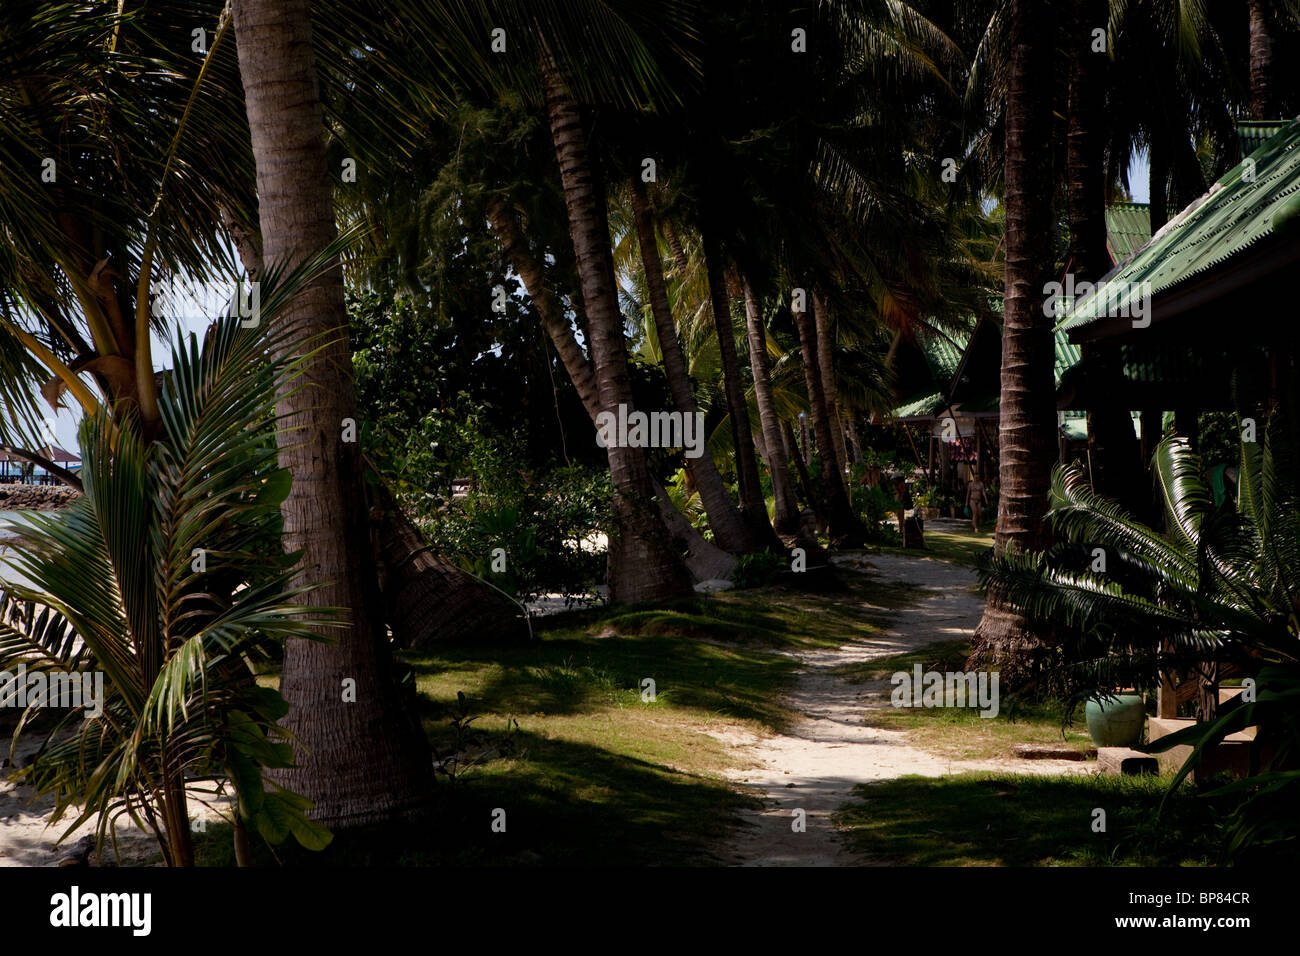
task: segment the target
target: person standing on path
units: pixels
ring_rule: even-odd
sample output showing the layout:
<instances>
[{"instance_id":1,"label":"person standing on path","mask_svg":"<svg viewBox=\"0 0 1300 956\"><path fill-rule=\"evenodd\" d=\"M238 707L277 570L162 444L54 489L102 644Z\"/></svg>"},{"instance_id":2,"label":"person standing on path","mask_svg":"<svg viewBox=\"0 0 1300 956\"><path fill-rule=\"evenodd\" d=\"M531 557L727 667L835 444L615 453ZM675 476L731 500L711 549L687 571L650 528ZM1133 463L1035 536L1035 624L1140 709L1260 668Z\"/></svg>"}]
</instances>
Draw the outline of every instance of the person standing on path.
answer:
<instances>
[{"instance_id":1,"label":"person standing on path","mask_svg":"<svg viewBox=\"0 0 1300 956\"><path fill-rule=\"evenodd\" d=\"M980 479L978 475L974 475L967 486L967 492L966 503L969 508L973 531L979 532L979 522L984 503L986 491L986 486Z\"/></svg>"}]
</instances>

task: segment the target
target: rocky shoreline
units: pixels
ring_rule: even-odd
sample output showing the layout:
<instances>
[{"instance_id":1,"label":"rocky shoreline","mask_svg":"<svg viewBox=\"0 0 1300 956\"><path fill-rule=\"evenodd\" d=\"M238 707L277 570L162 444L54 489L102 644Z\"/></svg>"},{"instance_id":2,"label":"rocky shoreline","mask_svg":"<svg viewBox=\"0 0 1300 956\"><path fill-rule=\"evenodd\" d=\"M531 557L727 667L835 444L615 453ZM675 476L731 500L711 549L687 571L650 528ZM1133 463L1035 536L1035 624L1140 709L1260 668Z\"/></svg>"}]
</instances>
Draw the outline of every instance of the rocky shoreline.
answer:
<instances>
[{"instance_id":1,"label":"rocky shoreline","mask_svg":"<svg viewBox=\"0 0 1300 956\"><path fill-rule=\"evenodd\" d=\"M78 490L65 485L28 485L16 484L0 484L0 510L21 510L56 511L66 506L82 494Z\"/></svg>"}]
</instances>

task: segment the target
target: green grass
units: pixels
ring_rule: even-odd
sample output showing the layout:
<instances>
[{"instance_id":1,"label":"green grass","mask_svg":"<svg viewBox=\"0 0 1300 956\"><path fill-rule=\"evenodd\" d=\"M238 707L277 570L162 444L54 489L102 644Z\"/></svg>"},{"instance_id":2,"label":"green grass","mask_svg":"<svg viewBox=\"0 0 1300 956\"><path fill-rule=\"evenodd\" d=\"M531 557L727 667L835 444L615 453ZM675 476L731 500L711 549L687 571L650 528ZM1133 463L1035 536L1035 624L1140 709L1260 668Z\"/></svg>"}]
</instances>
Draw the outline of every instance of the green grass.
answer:
<instances>
[{"instance_id":1,"label":"green grass","mask_svg":"<svg viewBox=\"0 0 1300 956\"><path fill-rule=\"evenodd\" d=\"M906 550L896 547L886 547L882 549L888 553L911 555L922 554L975 568L982 554L994 545L991 531L982 531L977 534L969 530L969 524L962 530L939 530L931 524L923 532L925 547L924 551Z\"/></svg>"},{"instance_id":2,"label":"green grass","mask_svg":"<svg viewBox=\"0 0 1300 956\"><path fill-rule=\"evenodd\" d=\"M1011 756L1011 746L1017 743L1064 744L1086 754L1093 746L1078 714L1063 731L1064 705L1056 701L1015 703L1003 698L997 716L981 717L978 709L946 707L895 707L889 704L894 685L888 680L896 671L911 672L917 664L924 671L963 671L972 646L967 639L931 644L913 651L874 660L843 665L837 671L851 682L870 684L870 706L863 715L868 725L907 732L909 743L928 752L957 759L984 759Z\"/></svg>"},{"instance_id":3,"label":"green grass","mask_svg":"<svg viewBox=\"0 0 1300 956\"><path fill-rule=\"evenodd\" d=\"M847 830L849 845L879 863L925 866L1206 866L1219 862L1219 848L1215 833L1216 805L1187 791L1172 796L1159 820L1154 815L1168 784L1159 778L1106 776L1038 777L1014 775L970 774L938 779L908 777L854 788L856 801L836 815L836 822ZM1095 809L1105 810L1105 832L1093 832Z\"/></svg>"},{"instance_id":4,"label":"green grass","mask_svg":"<svg viewBox=\"0 0 1300 956\"><path fill-rule=\"evenodd\" d=\"M871 629L862 596L875 590L857 575L846 575L846 592L812 594L781 588L756 589L649 608L607 608L562 615L539 622L539 644L525 648L446 648L402 655L415 675L424 727L436 754L487 754L452 781L442 778L427 822L343 834L321 855L283 847L276 851L284 863L327 866L469 864L504 865L685 865L716 862L710 850L735 829L737 812L759 804L722 778L722 771L743 765L734 747L710 735L762 735L783 729L794 717L780 702L797 664L780 651L839 645ZM233 863L229 827L212 825L197 841L201 863ZM452 724L461 714L457 693L464 693L473 719L460 735ZM490 826L494 808L506 810L506 833L492 833ZM655 702L642 701L642 680L655 680ZM275 857L261 846L258 859L273 864Z\"/></svg>"}]
</instances>

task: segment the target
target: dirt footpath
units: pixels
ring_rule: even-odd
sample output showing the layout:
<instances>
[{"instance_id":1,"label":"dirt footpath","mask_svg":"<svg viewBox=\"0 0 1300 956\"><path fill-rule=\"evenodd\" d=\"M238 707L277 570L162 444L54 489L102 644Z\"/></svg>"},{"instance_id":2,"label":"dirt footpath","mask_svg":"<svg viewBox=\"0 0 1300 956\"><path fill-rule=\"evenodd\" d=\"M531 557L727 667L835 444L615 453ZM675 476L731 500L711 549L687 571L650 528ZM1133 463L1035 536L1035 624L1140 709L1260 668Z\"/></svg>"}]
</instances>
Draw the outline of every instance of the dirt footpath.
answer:
<instances>
[{"instance_id":1,"label":"dirt footpath","mask_svg":"<svg viewBox=\"0 0 1300 956\"><path fill-rule=\"evenodd\" d=\"M831 813L850 799L854 785L908 775L939 776L987 769L1050 774L1087 772L1087 764L1065 760L952 760L917 749L904 742L904 733L865 726L861 715L874 691L870 685L851 683L833 673L840 665L888 656L973 634L982 612L982 601L969 590L976 578L969 569L932 558L873 555L865 559L848 556L832 559L847 572L867 573L878 580L922 587L925 595L915 605L892 613L888 627L834 650L821 649L795 654L803 666L786 701L803 718L785 734L767 738L728 739L744 749L760 769L732 772L732 779L762 790L765 810L745 814L744 826L722 855L727 864L746 866L850 866L871 864L843 848L830 820ZM794 832L791 825L797 808L806 812L806 832Z\"/></svg>"}]
</instances>

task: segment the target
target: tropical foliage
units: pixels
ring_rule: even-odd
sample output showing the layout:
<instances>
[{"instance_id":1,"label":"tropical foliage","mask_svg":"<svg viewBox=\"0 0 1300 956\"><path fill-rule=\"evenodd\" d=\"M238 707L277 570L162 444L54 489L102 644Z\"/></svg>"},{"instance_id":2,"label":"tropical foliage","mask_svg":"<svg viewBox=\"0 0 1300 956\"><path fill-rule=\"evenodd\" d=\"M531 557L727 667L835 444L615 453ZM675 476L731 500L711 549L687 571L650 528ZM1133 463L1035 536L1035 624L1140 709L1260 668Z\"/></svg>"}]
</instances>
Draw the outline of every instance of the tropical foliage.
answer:
<instances>
[{"instance_id":1,"label":"tropical foliage","mask_svg":"<svg viewBox=\"0 0 1300 956\"><path fill-rule=\"evenodd\" d=\"M17 528L5 560L28 583L6 582L0 639L0 665L9 670L103 675L102 713L91 716L88 705L60 714L61 700L30 703L15 736L15 746L28 728L40 727L46 739L22 777L57 801L55 818L72 815L69 831L92 819L101 842L123 814L156 836L168 865L192 863L189 804L197 792L213 795L228 785L236 798L231 814L273 843L292 835L305 846L323 846L329 833L306 819L307 802L263 778L263 770L289 766L293 753L277 725L288 709L277 690L257 684L256 669L277 658L284 640L316 638L312 619L294 604L305 587L294 582L296 558L280 548L280 508L292 479L276 462L275 388L293 376L294 365L269 358L275 337L244 327L236 314L217 322L201 348L195 335L178 343L158 401L166 436L145 442L132 415L112 417L104 410L87 417L80 430L84 495L61 513L31 515Z\"/></svg>"},{"instance_id":2,"label":"tropical foliage","mask_svg":"<svg viewBox=\"0 0 1300 956\"><path fill-rule=\"evenodd\" d=\"M1224 705L1217 716L1160 739L1153 750L1192 743L1193 751L1172 784L1176 787L1201 761L1206 749L1249 727L1257 727L1256 746L1271 754L1259 773L1228 786L1244 796L1228 823L1230 852L1296 837L1294 808L1300 796L1300 771L1294 768L1300 742L1300 476L1286 419L1277 411L1260 440L1240 443L1240 500L1215 504L1201 459L1181 437L1165 438L1155 454L1156 483L1163 506L1164 532L1147 527L1092 490L1077 465L1058 470L1053 481L1050 520L1061 541L1042 553L1006 553L993 557L980 576L985 587L997 587L1024 615L1057 628L1057 686L1082 697L1103 694L1128 686L1155 688L1160 672L1248 677L1255 687Z\"/></svg>"}]
</instances>

